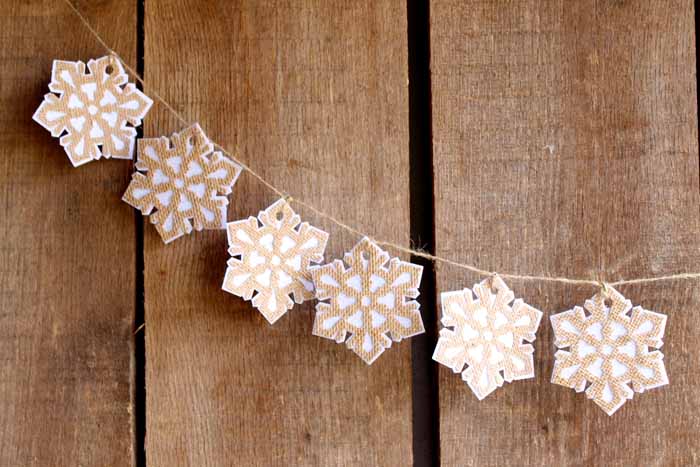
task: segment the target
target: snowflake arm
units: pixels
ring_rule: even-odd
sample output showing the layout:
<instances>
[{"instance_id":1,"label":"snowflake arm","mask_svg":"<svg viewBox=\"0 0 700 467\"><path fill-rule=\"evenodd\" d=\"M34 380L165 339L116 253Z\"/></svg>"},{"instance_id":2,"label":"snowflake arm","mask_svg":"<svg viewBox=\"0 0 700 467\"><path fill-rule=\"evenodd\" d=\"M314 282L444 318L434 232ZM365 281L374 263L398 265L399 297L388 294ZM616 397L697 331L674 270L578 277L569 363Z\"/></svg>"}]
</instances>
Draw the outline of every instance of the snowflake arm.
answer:
<instances>
[{"instance_id":1,"label":"snowflake arm","mask_svg":"<svg viewBox=\"0 0 700 467\"><path fill-rule=\"evenodd\" d=\"M60 142L75 167L103 157L128 159L132 158L136 134L135 126L139 126L152 104L152 100L136 88L132 83L126 84L128 79L120 62L112 57L103 57L91 60L87 63L88 73L84 63L55 60L52 69L52 77L49 88L52 93L48 93L33 116L34 120L51 132L52 136L60 138Z\"/></svg>"},{"instance_id":2,"label":"snowflake arm","mask_svg":"<svg viewBox=\"0 0 700 467\"><path fill-rule=\"evenodd\" d=\"M663 337L665 330L667 317L665 315L651 311L645 310L641 306L637 306L632 309L630 326L634 329L633 334L638 345L659 348L663 346Z\"/></svg>"},{"instance_id":3,"label":"snowflake arm","mask_svg":"<svg viewBox=\"0 0 700 467\"><path fill-rule=\"evenodd\" d=\"M336 260L329 264L311 268L312 279L316 289L316 296L319 300L313 331L314 335L334 340L338 343L345 342L348 348L355 352L368 364L373 363L393 342L425 332L416 299L423 267L392 258L368 238L364 238L349 252L344 257L344 261Z\"/></svg>"},{"instance_id":4,"label":"snowflake arm","mask_svg":"<svg viewBox=\"0 0 700 467\"><path fill-rule=\"evenodd\" d=\"M506 308L510 321L514 323L514 328L516 336L516 340L521 339L532 343L536 338L536 333L542 317L542 312L527 304L521 299L516 299L510 309Z\"/></svg>"},{"instance_id":5,"label":"snowflake arm","mask_svg":"<svg viewBox=\"0 0 700 467\"><path fill-rule=\"evenodd\" d=\"M419 288L423 270L422 266L402 261L395 257L389 262L388 274L393 280L387 281L382 291L386 299L378 304L394 322L390 328L391 336L394 341L398 342L403 339L425 332L419 309L419 303L415 300L419 295Z\"/></svg>"},{"instance_id":6,"label":"snowflake arm","mask_svg":"<svg viewBox=\"0 0 700 467\"><path fill-rule=\"evenodd\" d=\"M331 304L322 302L322 301L336 298L336 305L342 310L356 303L356 299L345 294L341 285L348 274L342 260L335 260L325 266L315 266L310 269L312 279L316 292L316 297L319 301L313 327L313 334L317 336L335 340L339 344L345 342L347 334L347 325ZM339 282L336 278L340 278Z\"/></svg>"},{"instance_id":7,"label":"snowflake arm","mask_svg":"<svg viewBox=\"0 0 700 467\"><path fill-rule=\"evenodd\" d=\"M511 332L513 341L520 344L512 346L512 350L509 354L512 361L504 366L504 379L509 382L516 380L528 379L534 377L534 363L533 359L534 347L530 344L523 343L523 341L534 342L536 335L542 316L542 312L518 299L513 303L512 307L506 307L504 311L509 322L513 323ZM500 338L508 338L507 334L499 333Z\"/></svg>"},{"instance_id":8,"label":"snowflake arm","mask_svg":"<svg viewBox=\"0 0 700 467\"><path fill-rule=\"evenodd\" d=\"M307 240L303 243L297 242L292 248L289 254L292 258L288 264L295 271L300 269L299 262L303 265L309 265L312 263L321 263L323 260L323 255L328 239L328 234L306 223L302 223L299 227L299 237ZM311 276L307 266L307 270L300 274L293 283L290 290L293 298L296 303L302 303L307 300L315 298L315 292Z\"/></svg>"},{"instance_id":9,"label":"snowflake arm","mask_svg":"<svg viewBox=\"0 0 700 467\"><path fill-rule=\"evenodd\" d=\"M322 262L328 234L306 223L301 223L301 219L291 208L285 200L281 199L260 213L257 219L253 217L243 220L229 223L227 229L230 258L222 289L248 301L252 299L252 303L271 324L275 322L297 303L301 303L314 297L314 289L309 270L310 264Z\"/></svg>"},{"instance_id":10,"label":"snowflake arm","mask_svg":"<svg viewBox=\"0 0 700 467\"><path fill-rule=\"evenodd\" d=\"M580 330L585 328L586 316L582 307L576 306L571 310L553 315L550 318L554 332L555 342L555 346L559 348L569 347L573 345L579 340Z\"/></svg>"},{"instance_id":11,"label":"snowflake arm","mask_svg":"<svg viewBox=\"0 0 700 467\"><path fill-rule=\"evenodd\" d=\"M473 327L465 328L470 318L466 313L473 301L471 290L467 289L463 291L446 292L441 294L442 310L442 317L441 322L444 327L439 334L439 339L434 352L433 359L452 369L454 373L461 373L468 361L467 346L463 345L463 340L471 340Z\"/></svg>"},{"instance_id":12,"label":"snowflake arm","mask_svg":"<svg viewBox=\"0 0 700 467\"><path fill-rule=\"evenodd\" d=\"M241 167L218 152L213 152L213 146L199 126L196 124L169 138L139 139L136 168L143 173L136 172L123 198L125 202L142 211L144 215L151 215L151 220L165 243L196 230L225 228L228 199L217 194L228 194L242 171ZM155 207L156 212L151 214Z\"/></svg>"}]
</instances>

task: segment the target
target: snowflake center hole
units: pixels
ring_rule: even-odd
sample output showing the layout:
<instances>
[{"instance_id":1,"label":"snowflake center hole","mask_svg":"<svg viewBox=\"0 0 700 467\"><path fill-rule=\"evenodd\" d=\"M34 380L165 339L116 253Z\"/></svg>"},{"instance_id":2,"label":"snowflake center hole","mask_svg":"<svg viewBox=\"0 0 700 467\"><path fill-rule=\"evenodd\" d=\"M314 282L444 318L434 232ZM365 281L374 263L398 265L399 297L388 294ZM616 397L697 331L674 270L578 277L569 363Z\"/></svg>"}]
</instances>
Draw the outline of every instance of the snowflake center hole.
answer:
<instances>
[{"instance_id":1,"label":"snowflake center hole","mask_svg":"<svg viewBox=\"0 0 700 467\"><path fill-rule=\"evenodd\" d=\"M184 185L184 183L182 179L178 178L177 177L174 181L175 186L178 188L182 188Z\"/></svg>"},{"instance_id":2,"label":"snowflake center hole","mask_svg":"<svg viewBox=\"0 0 700 467\"><path fill-rule=\"evenodd\" d=\"M96 106L91 104L92 105L89 105L88 110L89 114L94 116L97 112L98 110Z\"/></svg>"},{"instance_id":3,"label":"snowflake center hole","mask_svg":"<svg viewBox=\"0 0 700 467\"><path fill-rule=\"evenodd\" d=\"M280 256L274 255L271 260L271 263L276 266L280 264L281 262L281 261L279 257Z\"/></svg>"},{"instance_id":4,"label":"snowflake center hole","mask_svg":"<svg viewBox=\"0 0 700 467\"><path fill-rule=\"evenodd\" d=\"M601 350L603 354L607 356L613 353L613 348L608 344L604 344Z\"/></svg>"},{"instance_id":5,"label":"snowflake center hole","mask_svg":"<svg viewBox=\"0 0 700 467\"><path fill-rule=\"evenodd\" d=\"M370 305L371 304L371 300L368 296L364 296L361 298L361 302L362 306L366 307Z\"/></svg>"},{"instance_id":6,"label":"snowflake center hole","mask_svg":"<svg viewBox=\"0 0 700 467\"><path fill-rule=\"evenodd\" d=\"M483 334L484 340L489 341L493 340L493 334L491 330L485 330Z\"/></svg>"}]
</instances>

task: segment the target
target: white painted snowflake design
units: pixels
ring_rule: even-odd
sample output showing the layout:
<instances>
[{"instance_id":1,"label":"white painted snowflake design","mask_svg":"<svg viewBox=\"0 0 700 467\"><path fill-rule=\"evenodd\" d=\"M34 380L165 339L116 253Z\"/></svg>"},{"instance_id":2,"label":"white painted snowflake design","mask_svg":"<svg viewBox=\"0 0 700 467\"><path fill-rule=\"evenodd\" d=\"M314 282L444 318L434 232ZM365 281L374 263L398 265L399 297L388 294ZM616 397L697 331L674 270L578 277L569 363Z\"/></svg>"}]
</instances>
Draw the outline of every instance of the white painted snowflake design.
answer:
<instances>
[{"instance_id":1,"label":"white painted snowflake design","mask_svg":"<svg viewBox=\"0 0 700 467\"><path fill-rule=\"evenodd\" d=\"M229 223L227 229L230 255L241 257L228 260L228 266L222 288L226 291L248 300L252 299L252 303L271 324L275 322L296 304L314 298L314 287L308 269L311 263L319 263L323 261L323 256L328 238L328 234L306 223L301 223L301 219L284 199L280 199L265 210L260 212L257 219L253 216L247 219Z\"/></svg>"},{"instance_id":2,"label":"white painted snowflake design","mask_svg":"<svg viewBox=\"0 0 700 467\"><path fill-rule=\"evenodd\" d=\"M533 346L522 341L533 342L543 313L518 299L514 301L514 294L498 275L473 285L473 289L441 293L442 311L441 323L443 327L432 359L459 373L480 401L505 383L534 377Z\"/></svg>"},{"instance_id":3,"label":"white painted snowflake design","mask_svg":"<svg viewBox=\"0 0 700 467\"><path fill-rule=\"evenodd\" d=\"M135 126L139 126L152 104L152 100L136 88L133 83L125 84L129 80L118 59L108 56L88 61L87 65L89 72L85 72L85 63L55 60L52 69L52 76L49 88L52 92L45 95L44 99L33 116L35 121L51 132L52 136L60 137L60 141L72 164L76 167L104 156L106 158L132 159L136 134Z\"/></svg>"},{"instance_id":4,"label":"white painted snowflake design","mask_svg":"<svg viewBox=\"0 0 700 467\"><path fill-rule=\"evenodd\" d=\"M345 344L368 364L372 364L393 342L425 332L417 301L413 300L419 295L419 288L423 267L392 258L368 238L363 238L344 258L347 268L341 260L336 260L329 264L310 268L318 299L330 301L317 303L313 332L314 335L334 340L338 343L345 342L347 334L352 334Z\"/></svg>"},{"instance_id":5,"label":"white painted snowflake design","mask_svg":"<svg viewBox=\"0 0 700 467\"><path fill-rule=\"evenodd\" d=\"M632 308L631 302L609 286L584 303L584 308L578 307L552 316L551 321L555 336L555 347L570 349L556 351L552 379L553 383L572 388L579 392L585 391L587 396L602 408L610 416L637 392L669 384L663 360L663 354L659 351L649 352L649 347L657 348L661 347L667 316L638 307Z\"/></svg>"},{"instance_id":6,"label":"white painted snowflake design","mask_svg":"<svg viewBox=\"0 0 700 467\"><path fill-rule=\"evenodd\" d=\"M228 200L225 195L229 193L242 170L240 166L218 152L213 152L213 146L197 123L174 135L169 139L165 137L139 140L136 168L146 173L135 172L123 197L124 201L149 216L155 207L157 211L149 217L165 243L169 242L192 231L191 219L196 230L225 228L227 213Z\"/></svg>"}]
</instances>

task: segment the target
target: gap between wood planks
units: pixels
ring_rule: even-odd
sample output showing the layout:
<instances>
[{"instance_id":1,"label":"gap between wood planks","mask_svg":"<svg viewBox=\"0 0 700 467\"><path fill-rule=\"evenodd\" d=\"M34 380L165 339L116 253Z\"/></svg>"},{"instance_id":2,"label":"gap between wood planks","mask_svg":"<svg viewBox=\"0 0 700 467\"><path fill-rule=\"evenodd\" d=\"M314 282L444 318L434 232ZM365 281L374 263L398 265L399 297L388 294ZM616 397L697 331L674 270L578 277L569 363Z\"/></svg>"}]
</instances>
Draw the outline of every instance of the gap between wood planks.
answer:
<instances>
[{"instance_id":1,"label":"gap between wood planks","mask_svg":"<svg viewBox=\"0 0 700 467\"><path fill-rule=\"evenodd\" d=\"M409 101L410 215L410 235L412 247L426 251L431 255L435 255L434 228L434 208L431 94L429 0L407 0ZM436 283L434 262L426 258L412 256L411 261L424 267L419 300L426 333L412 338L412 411L413 457L415 466L439 466L439 407L438 370L432 359L432 350L435 346L437 337Z\"/></svg>"},{"instance_id":2,"label":"gap between wood planks","mask_svg":"<svg viewBox=\"0 0 700 467\"><path fill-rule=\"evenodd\" d=\"M144 221L141 212L134 210L135 226L135 285L134 340L134 351L133 398L134 462L135 467L146 467L146 459L145 442L146 432L146 392L145 369L146 362L145 343L145 301L144 268L145 264L144 255ZM143 79L145 70L144 56L145 46L145 31L144 27L145 13L145 0L136 0L137 5L136 32L136 53L137 57L136 70L139 76ZM143 126L137 126L137 138L143 138ZM142 83L137 83L137 87L144 92Z\"/></svg>"},{"instance_id":3,"label":"gap between wood planks","mask_svg":"<svg viewBox=\"0 0 700 467\"><path fill-rule=\"evenodd\" d=\"M696 113L700 111L700 92L698 91L700 88L700 81L699 77L700 71L699 65L700 61L700 51L698 47L698 33L700 26L699 22L700 20L700 14L698 10L700 4L699 0L694 0L694 11L695 33L695 39L696 77ZM698 184L698 188L700 191L700 170L699 173ZM697 161L700 168L700 156ZM699 132L699 144L700 142L700 130ZM700 115L698 120L700 123Z\"/></svg>"}]
</instances>

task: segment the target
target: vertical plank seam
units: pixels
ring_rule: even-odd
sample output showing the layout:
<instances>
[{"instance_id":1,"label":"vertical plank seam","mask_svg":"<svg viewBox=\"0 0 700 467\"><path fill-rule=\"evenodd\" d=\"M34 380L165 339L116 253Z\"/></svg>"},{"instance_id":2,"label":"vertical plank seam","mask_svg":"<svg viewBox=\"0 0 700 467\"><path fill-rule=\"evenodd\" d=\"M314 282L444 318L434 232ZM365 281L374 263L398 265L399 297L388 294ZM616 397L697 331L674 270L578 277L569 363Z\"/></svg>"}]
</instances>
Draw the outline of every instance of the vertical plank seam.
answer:
<instances>
[{"instance_id":1,"label":"vertical plank seam","mask_svg":"<svg viewBox=\"0 0 700 467\"><path fill-rule=\"evenodd\" d=\"M435 255L433 169L430 58L429 0L407 1L407 12L409 99L409 143L410 237L414 247ZM437 335L435 271L433 262L413 255L411 261L424 267L419 300L426 333L412 339L412 443L414 466L439 466L439 412L438 371L431 358Z\"/></svg>"},{"instance_id":2,"label":"vertical plank seam","mask_svg":"<svg viewBox=\"0 0 700 467\"><path fill-rule=\"evenodd\" d=\"M700 90L700 82L698 76L700 69L698 68L700 59L700 53L698 47L698 35L699 23L698 0L694 0L694 27L695 32L694 43L696 63L695 62L696 70L696 130L698 131L699 145L700 148ZM700 171L699 169L698 182L698 188L700 192ZM698 151L698 166L700 170L700 151Z\"/></svg>"},{"instance_id":3,"label":"vertical plank seam","mask_svg":"<svg viewBox=\"0 0 700 467\"><path fill-rule=\"evenodd\" d=\"M145 437L146 433L146 395L145 366L146 362L145 347L145 334L147 330L145 326L145 294L144 269L145 265L144 248L144 222L141 213L135 209L134 213L135 225L135 306L134 329L140 329L134 337L135 367L133 396L134 404L134 463L136 467L146 467ZM145 68L144 58L145 42L145 31L144 27L145 13L145 0L136 0L136 27L137 41L136 48L137 58L136 67L138 75L143 79ZM143 138L143 126L138 126L137 131L137 138ZM143 85L138 82L137 87L143 91Z\"/></svg>"}]
</instances>

